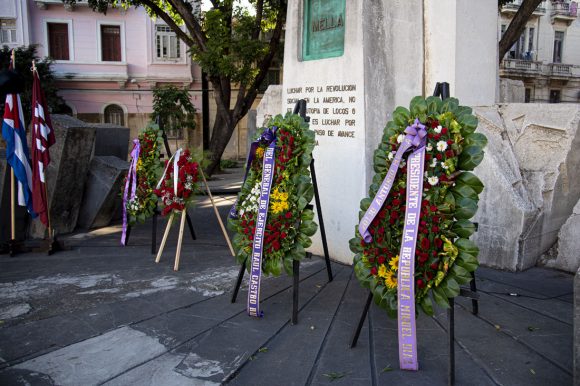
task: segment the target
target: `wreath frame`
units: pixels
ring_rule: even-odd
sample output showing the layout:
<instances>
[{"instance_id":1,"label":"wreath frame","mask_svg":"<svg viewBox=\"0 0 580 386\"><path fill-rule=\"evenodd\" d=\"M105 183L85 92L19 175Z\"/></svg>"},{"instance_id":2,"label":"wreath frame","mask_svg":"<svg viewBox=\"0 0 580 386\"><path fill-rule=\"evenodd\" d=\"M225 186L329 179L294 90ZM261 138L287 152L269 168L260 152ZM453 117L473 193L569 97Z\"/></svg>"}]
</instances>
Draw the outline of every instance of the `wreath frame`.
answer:
<instances>
[{"instance_id":1,"label":"wreath frame","mask_svg":"<svg viewBox=\"0 0 580 386\"><path fill-rule=\"evenodd\" d=\"M449 299L460 295L460 285L469 283L479 264L477 257L479 249L469 238L476 230L475 224L468 220L475 215L480 194L484 187L483 183L471 172L483 159L487 139L483 134L475 132L478 122L471 108L459 105L459 101L454 98L441 99L435 96L426 98L418 96L412 99L409 108L397 107L393 113L393 120L387 123L380 143L374 154L373 161L375 174L369 190L369 197L361 201L359 219L365 214L386 175L395 151L398 147L405 129L417 119L427 126L425 177L419 232L415 257L415 302L428 315L434 314L431 296L440 307L449 308ZM369 230L374 237L371 243L365 244L356 226L355 236L349 243L354 256L354 272L361 285L371 291L374 301L393 318L397 317L397 301L396 273L402 233L406 182L406 165L402 161L391 191Z\"/></svg>"},{"instance_id":2,"label":"wreath frame","mask_svg":"<svg viewBox=\"0 0 580 386\"><path fill-rule=\"evenodd\" d=\"M289 275L293 275L293 261L305 259L306 250L312 243L311 237L316 233L318 227L314 220L314 211L307 207L314 197L314 189L308 167L312 159L312 152L315 146L315 134L299 115L288 113L284 116L278 115L270 119L267 124L269 129L277 128L276 133L275 167L265 230L261 271L265 274L279 276L283 270ZM251 270L251 256L257 209L255 199L259 194L259 187L262 176L263 154L268 145L267 142L259 142L254 159L249 166L247 177L238 196L236 211L237 217L228 218L228 227L236 233L232 240L237 262L245 265L247 272Z\"/></svg>"}]
</instances>

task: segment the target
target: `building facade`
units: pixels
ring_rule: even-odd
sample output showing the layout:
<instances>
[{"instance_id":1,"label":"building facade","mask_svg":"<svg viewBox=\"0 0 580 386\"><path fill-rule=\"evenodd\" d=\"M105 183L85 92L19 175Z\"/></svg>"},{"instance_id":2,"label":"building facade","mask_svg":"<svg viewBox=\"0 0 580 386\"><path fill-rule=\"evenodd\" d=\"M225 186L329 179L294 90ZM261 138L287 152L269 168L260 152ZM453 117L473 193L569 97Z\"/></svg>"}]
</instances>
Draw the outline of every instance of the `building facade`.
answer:
<instances>
[{"instance_id":1,"label":"building facade","mask_svg":"<svg viewBox=\"0 0 580 386\"><path fill-rule=\"evenodd\" d=\"M524 102L547 103L580 103L580 21L578 17L578 2L566 0L548 0L541 3L528 21L524 32L503 59L500 65L500 77L522 81L524 86ZM522 0L517 0L502 7L499 17L498 32L501 37L516 13Z\"/></svg>"}]
</instances>

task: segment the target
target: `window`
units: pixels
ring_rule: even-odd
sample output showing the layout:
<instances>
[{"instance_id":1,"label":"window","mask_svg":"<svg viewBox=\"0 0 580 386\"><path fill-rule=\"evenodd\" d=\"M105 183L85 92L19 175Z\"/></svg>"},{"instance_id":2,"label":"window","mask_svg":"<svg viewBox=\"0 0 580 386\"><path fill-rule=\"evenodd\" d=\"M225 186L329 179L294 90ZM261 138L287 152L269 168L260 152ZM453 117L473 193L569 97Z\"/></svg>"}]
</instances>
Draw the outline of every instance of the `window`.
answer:
<instances>
[{"instance_id":1,"label":"window","mask_svg":"<svg viewBox=\"0 0 580 386\"><path fill-rule=\"evenodd\" d=\"M165 25L156 25L156 35L155 39L156 43L156 58L162 60L175 60L181 58L181 51L180 42L176 34L172 31L170 27Z\"/></svg>"},{"instance_id":2,"label":"window","mask_svg":"<svg viewBox=\"0 0 580 386\"><path fill-rule=\"evenodd\" d=\"M528 52L530 52L531 53L534 49L534 38L535 28L531 27L533 28L529 28L528 33Z\"/></svg>"},{"instance_id":3,"label":"window","mask_svg":"<svg viewBox=\"0 0 580 386\"><path fill-rule=\"evenodd\" d=\"M104 119L105 123L114 124L120 126L124 126L124 110L120 106L113 104L106 106L104 113Z\"/></svg>"},{"instance_id":4,"label":"window","mask_svg":"<svg viewBox=\"0 0 580 386\"><path fill-rule=\"evenodd\" d=\"M52 59L57 60L70 60L69 45L69 23L58 23L50 22L47 23L48 45L48 49L49 55Z\"/></svg>"},{"instance_id":5,"label":"window","mask_svg":"<svg viewBox=\"0 0 580 386\"><path fill-rule=\"evenodd\" d=\"M550 103L560 103L560 90L550 90Z\"/></svg>"},{"instance_id":6,"label":"window","mask_svg":"<svg viewBox=\"0 0 580 386\"><path fill-rule=\"evenodd\" d=\"M563 39L564 41L564 32L560 31L556 31L555 33L554 44L553 59L553 63L562 63Z\"/></svg>"},{"instance_id":7,"label":"window","mask_svg":"<svg viewBox=\"0 0 580 386\"><path fill-rule=\"evenodd\" d=\"M0 19L0 43L5 44L16 43L16 23L15 19Z\"/></svg>"},{"instance_id":8,"label":"window","mask_svg":"<svg viewBox=\"0 0 580 386\"><path fill-rule=\"evenodd\" d=\"M530 103L531 99L531 89L529 88L525 88L525 97L524 102L526 103Z\"/></svg>"},{"instance_id":9,"label":"window","mask_svg":"<svg viewBox=\"0 0 580 386\"><path fill-rule=\"evenodd\" d=\"M121 29L119 25L100 25L101 43L101 61L109 61L118 62L122 61L121 46Z\"/></svg>"}]
</instances>

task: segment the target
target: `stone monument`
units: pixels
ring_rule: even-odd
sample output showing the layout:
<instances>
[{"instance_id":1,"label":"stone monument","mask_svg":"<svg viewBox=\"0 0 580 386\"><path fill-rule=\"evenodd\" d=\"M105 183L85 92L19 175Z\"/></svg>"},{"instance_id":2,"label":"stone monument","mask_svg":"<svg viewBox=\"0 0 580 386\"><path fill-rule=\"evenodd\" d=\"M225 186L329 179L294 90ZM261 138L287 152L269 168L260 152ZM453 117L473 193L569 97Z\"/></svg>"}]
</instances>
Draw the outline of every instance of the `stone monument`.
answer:
<instances>
[{"instance_id":1,"label":"stone monument","mask_svg":"<svg viewBox=\"0 0 580 386\"><path fill-rule=\"evenodd\" d=\"M358 204L366 196L372 173L372 158L390 114L399 105L406 106L415 95L431 95L437 81L450 81L452 96L459 97L463 105L489 105L495 102L497 75L497 19L497 4L492 2L476 2L465 0L443 0L435 2L388 0L358 2L342 0L307 0L289 2L285 40L282 104L284 111L291 111L298 99L307 99L310 119L310 127L317 133L314 155L322 208L331 258L347 263L353 262L347 241L354 236L354 228L358 221ZM314 240L312 252L322 254L320 238Z\"/></svg>"}]
</instances>

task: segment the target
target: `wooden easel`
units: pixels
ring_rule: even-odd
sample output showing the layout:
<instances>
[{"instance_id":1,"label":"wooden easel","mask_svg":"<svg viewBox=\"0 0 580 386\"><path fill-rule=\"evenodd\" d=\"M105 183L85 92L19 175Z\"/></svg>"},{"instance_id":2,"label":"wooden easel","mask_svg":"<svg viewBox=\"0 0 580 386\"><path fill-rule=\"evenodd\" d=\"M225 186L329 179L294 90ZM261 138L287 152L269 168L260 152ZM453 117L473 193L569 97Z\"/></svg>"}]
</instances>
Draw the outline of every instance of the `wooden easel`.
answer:
<instances>
[{"instance_id":1,"label":"wooden easel","mask_svg":"<svg viewBox=\"0 0 580 386\"><path fill-rule=\"evenodd\" d=\"M451 386L455 384L455 370L454 323L454 298L449 298L449 304L450 306L447 312L448 355L449 353L448 368L448 385ZM475 273L471 272L472 279L470 283L470 289L460 288L459 296L468 298L472 300L472 315L478 315L478 307L479 295L477 291L475 280ZM356 328L353 333L351 338L350 347L354 348L357 344L358 339L368 312L373 296L370 291ZM444 100L450 97L449 87L449 83L445 82L438 83L436 85L433 96L440 97ZM474 223L477 231L478 224Z\"/></svg>"},{"instance_id":2,"label":"wooden easel","mask_svg":"<svg viewBox=\"0 0 580 386\"><path fill-rule=\"evenodd\" d=\"M310 171L314 190L315 202L316 203L324 254L329 283L333 280L333 276L328 249L326 236L323 219L319 193L314 165L314 158L312 158L310 165ZM293 259L293 303L291 321L292 324L298 324L299 291L299 269L300 261ZM232 295L231 302L235 303L246 269L247 258L241 266ZM306 101L301 98L296 104L292 113L298 114L303 118L305 122L309 122L310 118L306 116ZM306 208L313 209L313 205L309 204ZM307 257L309 258L313 255L307 252Z\"/></svg>"}]
</instances>

